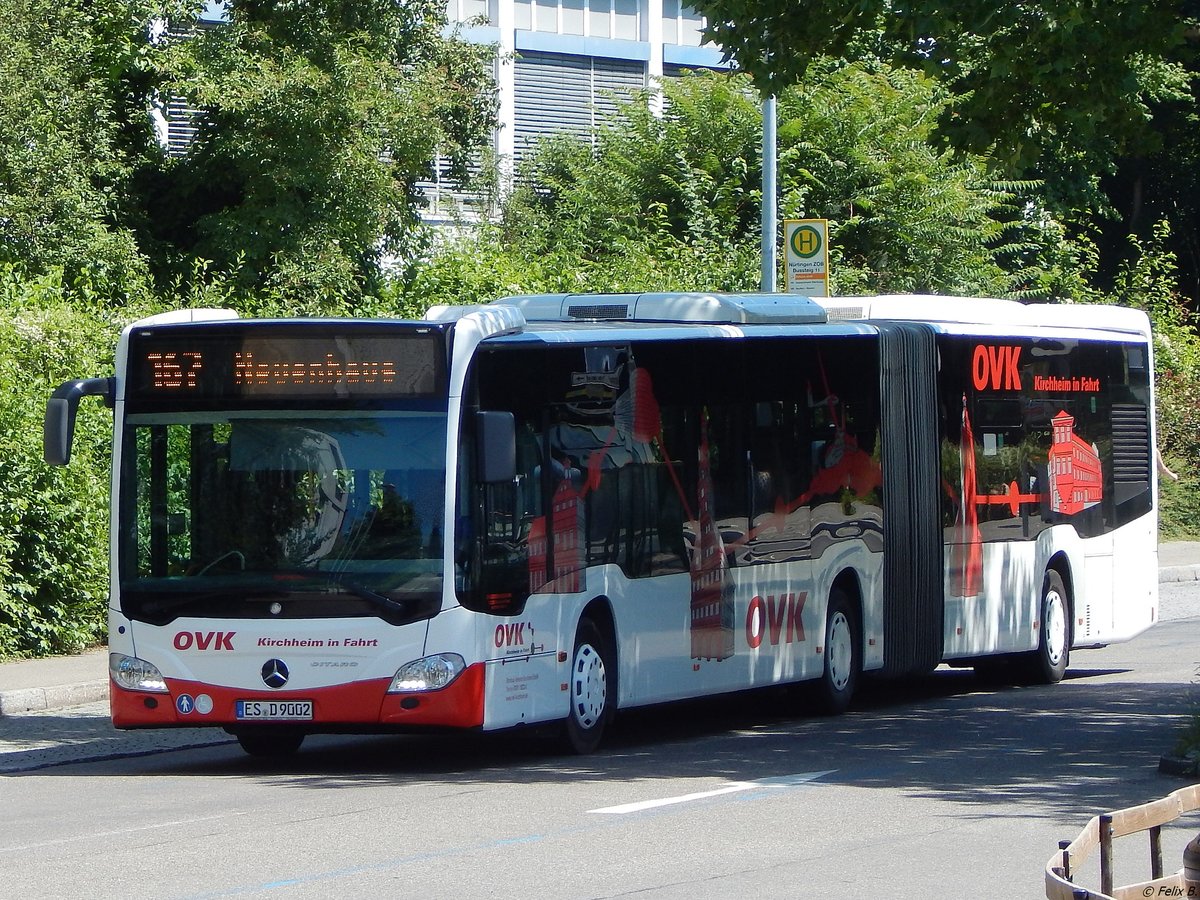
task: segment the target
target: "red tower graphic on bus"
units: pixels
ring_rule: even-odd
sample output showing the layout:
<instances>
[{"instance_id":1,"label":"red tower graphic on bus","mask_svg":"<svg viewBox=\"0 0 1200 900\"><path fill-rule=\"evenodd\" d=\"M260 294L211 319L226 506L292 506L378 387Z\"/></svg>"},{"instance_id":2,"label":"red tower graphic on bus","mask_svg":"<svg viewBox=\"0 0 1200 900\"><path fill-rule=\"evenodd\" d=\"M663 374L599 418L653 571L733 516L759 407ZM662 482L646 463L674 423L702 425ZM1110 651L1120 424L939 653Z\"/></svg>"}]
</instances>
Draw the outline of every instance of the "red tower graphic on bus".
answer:
<instances>
[{"instance_id":1,"label":"red tower graphic on bus","mask_svg":"<svg viewBox=\"0 0 1200 900\"><path fill-rule=\"evenodd\" d=\"M576 592L582 589L583 557L583 508L581 494L567 477L559 482L552 499L551 532L554 537L553 570L547 579L546 571L548 550L548 539L545 516L536 517L531 524L528 546L529 587L531 592Z\"/></svg>"},{"instance_id":2,"label":"red tower graphic on bus","mask_svg":"<svg viewBox=\"0 0 1200 900\"><path fill-rule=\"evenodd\" d=\"M974 439L964 395L960 447L962 481L960 485L962 499L954 525L954 536L950 561L951 590L962 597L978 594L982 586L982 540L976 506L1005 505L1015 517L1023 504L1036 504L1043 501L1039 494L1023 492L1014 480L1004 493L982 494L977 493ZM1050 511L1070 517L1098 504L1103 498L1103 476L1098 450L1074 432L1075 418L1063 409L1051 419L1052 442L1047 455L1047 474ZM973 496L974 503L966 502Z\"/></svg>"},{"instance_id":3,"label":"red tower graphic on bus","mask_svg":"<svg viewBox=\"0 0 1200 900\"><path fill-rule=\"evenodd\" d=\"M697 535L690 561L691 577L691 606L690 610L691 658L722 660L732 656L734 651L734 606L724 545L713 514L714 496L708 437L708 421L706 413L701 420L701 440L698 456L697 517Z\"/></svg>"},{"instance_id":4,"label":"red tower graphic on bus","mask_svg":"<svg viewBox=\"0 0 1200 900\"><path fill-rule=\"evenodd\" d=\"M1073 515L1100 502L1103 496L1103 486L1100 460L1096 448L1073 433L1075 418L1063 410L1052 419L1053 437L1047 463L1051 510L1066 515Z\"/></svg>"}]
</instances>

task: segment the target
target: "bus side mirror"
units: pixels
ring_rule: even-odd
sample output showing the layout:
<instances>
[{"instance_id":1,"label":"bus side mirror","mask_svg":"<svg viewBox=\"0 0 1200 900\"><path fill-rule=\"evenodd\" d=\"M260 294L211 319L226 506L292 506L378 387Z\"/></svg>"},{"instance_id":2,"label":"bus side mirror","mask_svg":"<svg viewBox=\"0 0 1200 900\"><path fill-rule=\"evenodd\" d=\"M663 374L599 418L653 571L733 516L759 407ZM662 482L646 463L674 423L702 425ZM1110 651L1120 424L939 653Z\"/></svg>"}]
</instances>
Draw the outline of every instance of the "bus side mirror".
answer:
<instances>
[{"instance_id":1,"label":"bus side mirror","mask_svg":"<svg viewBox=\"0 0 1200 900\"><path fill-rule=\"evenodd\" d=\"M478 476L481 483L501 483L513 481L516 475L516 438L515 419L512 413L503 411L478 411L476 415L476 425Z\"/></svg>"},{"instance_id":2,"label":"bus side mirror","mask_svg":"<svg viewBox=\"0 0 1200 900\"><path fill-rule=\"evenodd\" d=\"M115 397L115 378L94 378L82 380L73 380L66 382L56 389L47 403L44 421L43 447L45 461L51 465L67 465L70 459L77 412L80 400L84 396L100 396L108 406L112 407Z\"/></svg>"}]
</instances>

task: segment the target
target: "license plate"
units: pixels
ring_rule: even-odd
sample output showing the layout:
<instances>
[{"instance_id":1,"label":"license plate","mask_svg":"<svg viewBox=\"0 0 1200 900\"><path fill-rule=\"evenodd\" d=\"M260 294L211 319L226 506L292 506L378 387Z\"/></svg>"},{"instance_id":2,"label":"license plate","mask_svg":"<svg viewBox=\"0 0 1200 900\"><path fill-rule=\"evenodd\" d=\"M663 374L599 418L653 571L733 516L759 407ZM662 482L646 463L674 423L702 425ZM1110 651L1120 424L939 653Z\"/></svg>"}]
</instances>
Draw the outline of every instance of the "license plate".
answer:
<instances>
[{"instance_id":1,"label":"license plate","mask_svg":"<svg viewBox=\"0 0 1200 900\"><path fill-rule=\"evenodd\" d=\"M237 700L236 705L236 719L241 720L269 720L284 721L311 720L313 705L311 700L270 701L266 700Z\"/></svg>"}]
</instances>

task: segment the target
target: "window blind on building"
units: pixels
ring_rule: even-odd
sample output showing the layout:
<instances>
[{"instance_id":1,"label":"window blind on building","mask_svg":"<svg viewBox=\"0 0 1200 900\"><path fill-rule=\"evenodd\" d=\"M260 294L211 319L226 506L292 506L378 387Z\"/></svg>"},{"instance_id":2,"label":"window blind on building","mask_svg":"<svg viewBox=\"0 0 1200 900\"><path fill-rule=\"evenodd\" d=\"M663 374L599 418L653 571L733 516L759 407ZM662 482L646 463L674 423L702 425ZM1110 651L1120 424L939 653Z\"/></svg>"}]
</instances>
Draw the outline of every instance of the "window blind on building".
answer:
<instances>
[{"instance_id":1,"label":"window blind on building","mask_svg":"<svg viewBox=\"0 0 1200 900\"><path fill-rule=\"evenodd\" d=\"M646 73L645 62L536 52L523 52L515 62L514 154L518 162L527 156L539 139L557 133L569 133L584 138L592 138L601 124L631 92L645 88Z\"/></svg>"}]
</instances>

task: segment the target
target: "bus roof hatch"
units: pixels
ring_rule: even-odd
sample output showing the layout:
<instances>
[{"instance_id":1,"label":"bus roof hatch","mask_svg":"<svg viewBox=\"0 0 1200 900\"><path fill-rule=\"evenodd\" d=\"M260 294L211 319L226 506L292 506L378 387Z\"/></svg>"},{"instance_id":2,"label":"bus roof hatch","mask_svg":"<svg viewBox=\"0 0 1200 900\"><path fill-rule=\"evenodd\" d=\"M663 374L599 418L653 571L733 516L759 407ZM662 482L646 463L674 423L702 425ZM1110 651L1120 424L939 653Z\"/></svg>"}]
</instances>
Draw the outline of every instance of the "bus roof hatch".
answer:
<instances>
[{"instance_id":1,"label":"bus roof hatch","mask_svg":"<svg viewBox=\"0 0 1200 900\"><path fill-rule=\"evenodd\" d=\"M780 293L747 293L663 292L659 293L594 294L544 294L504 297L495 303L520 308L527 321L613 321L690 322L714 324L778 324L782 323L819 324L828 321L823 307L806 297Z\"/></svg>"}]
</instances>

